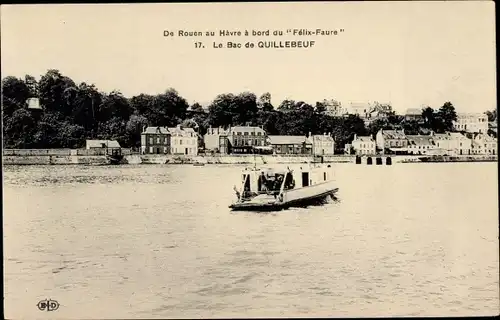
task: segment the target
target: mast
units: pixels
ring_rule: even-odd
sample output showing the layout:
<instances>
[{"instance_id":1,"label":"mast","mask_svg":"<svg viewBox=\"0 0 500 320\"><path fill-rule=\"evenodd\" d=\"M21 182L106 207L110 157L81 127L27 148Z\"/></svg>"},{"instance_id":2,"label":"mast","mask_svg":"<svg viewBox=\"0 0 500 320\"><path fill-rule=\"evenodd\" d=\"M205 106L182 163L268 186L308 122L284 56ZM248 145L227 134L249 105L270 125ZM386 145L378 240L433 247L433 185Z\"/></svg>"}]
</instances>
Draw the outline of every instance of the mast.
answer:
<instances>
[{"instance_id":1,"label":"mast","mask_svg":"<svg viewBox=\"0 0 500 320\"><path fill-rule=\"evenodd\" d=\"M254 169L256 169L256 163L255 148L253 145L253 142L252 145L252 149L254 161ZM256 137L255 132L255 126L253 129L254 136L253 140L254 142L256 138L254 137Z\"/></svg>"}]
</instances>

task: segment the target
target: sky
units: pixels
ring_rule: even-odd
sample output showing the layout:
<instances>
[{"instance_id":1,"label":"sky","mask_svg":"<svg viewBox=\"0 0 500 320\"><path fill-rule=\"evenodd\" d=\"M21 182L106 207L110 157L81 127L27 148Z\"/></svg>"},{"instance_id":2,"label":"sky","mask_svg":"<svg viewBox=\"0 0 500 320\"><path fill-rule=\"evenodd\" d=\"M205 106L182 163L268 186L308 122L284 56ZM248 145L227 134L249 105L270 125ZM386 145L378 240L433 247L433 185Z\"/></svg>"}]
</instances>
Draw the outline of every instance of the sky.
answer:
<instances>
[{"instance_id":1,"label":"sky","mask_svg":"<svg viewBox=\"0 0 500 320\"><path fill-rule=\"evenodd\" d=\"M496 75L494 3L489 1L448 2L418 2L210 3L83 5L14 5L1 7L1 59L2 77L9 75L19 77L29 74L39 79L48 69L56 69L76 82L94 83L102 92L117 90L129 97L142 93L157 94L174 87L190 103L208 104L219 94L249 91L258 95L269 92L276 107L284 99L302 100L313 104L324 99L338 99L345 107L351 102L390 102L396 111L403 112L408 108L417 108L424 104L437 108L447 101L451 101L459 112L482 112L496 108ZM244 48L245 42L278 41L315 41L314 46L307 48ZM255 30L284 31L284 36L218 36L220 30L236 31ZM303 36L287 34L286 29L303 29L344 30L335 36ZM181 37L179 31L216 31L216 37ZM229 41L242 43L243 48L213 48L214 44L225 43ZM173 32L174 36L164 36L164 30ZM206 48L196 48L196 42L201 42Z\"/></svg>"}]
</instances>

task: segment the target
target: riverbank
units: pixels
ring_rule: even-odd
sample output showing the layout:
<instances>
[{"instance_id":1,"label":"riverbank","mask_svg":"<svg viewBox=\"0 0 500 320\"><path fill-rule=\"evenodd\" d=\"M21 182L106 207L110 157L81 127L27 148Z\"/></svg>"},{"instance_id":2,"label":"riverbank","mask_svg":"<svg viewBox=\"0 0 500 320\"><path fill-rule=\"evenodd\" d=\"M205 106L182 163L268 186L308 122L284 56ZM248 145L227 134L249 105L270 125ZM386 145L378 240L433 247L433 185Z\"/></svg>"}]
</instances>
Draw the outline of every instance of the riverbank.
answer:
<instances>
[{"instance_id":1,"label":"riverbank","mask_svg":"<svg viewBox=\"0 0 500 320\"><path fill-rule=\"evenodd\" d=\"M275 164L293 164L313 162L313 158L309 156L253 155L228 155L206 156L162 155L146 155L131 154L123 156L122 164L191 164L198 163L210 165L211 164L254 164L258 165ZM76 154L70 155L47 154L43 155L3 155L3 165L105 165L109 164L108 159L103 155L80 155ZM451 156L432 157L432 158L421 156L394 156L384 155L369 157L365 156L361 157L361 164L370 164L377 165L376 159L381 158L383 165L387 164L387 158L391 158L391 163L414 163L437 162L487 162L498 161L497 155ZM356 155L333 155L331 156L323 156L323 163L356 163ZM316 162L321 162L317 157Z\"/></svg>"},{"instance_id":2,"label":"riverbank","mask_svg":"<svg viewBox=\"0 0 500 320\"><path fill-rule=\"evenodd\" d=\"M190 156L168 155L125 155L121 164L192 164L196 163L209 164L255 164L259 165L272 164L308 163L313 161L313 157L301 156L252 155L230 155L208 156ZM106 156L67 155L66 155L3 155L3 165L96 165L104 165L109 164ZM349 163L354 161L355 156L325 156L323 162Z\"/></svg>"}]
</instances>

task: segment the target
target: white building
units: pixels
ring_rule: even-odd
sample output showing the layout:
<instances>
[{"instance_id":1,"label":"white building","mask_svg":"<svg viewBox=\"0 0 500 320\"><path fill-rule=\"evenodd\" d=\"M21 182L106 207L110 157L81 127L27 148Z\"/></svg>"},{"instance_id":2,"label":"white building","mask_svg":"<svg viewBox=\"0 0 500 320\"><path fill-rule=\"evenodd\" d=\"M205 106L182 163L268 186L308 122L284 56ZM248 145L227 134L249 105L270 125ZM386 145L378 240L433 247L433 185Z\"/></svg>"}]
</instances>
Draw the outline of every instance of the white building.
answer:
<instances>
[{"instance_id":1,"label":"white building","mask_svg":"<svg viewBox=\"0 0 500 320\"><path fill-rule=\"evenodd\" d=\"M351 102L350 105L349 114L358 115L361 119L367 118L372 108L371 104L367 102Z\"/></svg>"},{"instance_id":2,"label":"white building","mask_svg":"<svg viewBox=\"0 0 500 320\"><path fill-rule=\"evenodd\" d=\"M358 136L355 134L352 142L351 145L356 155L375 155L376 153L376 143L374 139L370 136Z\"/></svg>"},{"instance_id":3,"label":"white building","mask_svg":"<svg viewBox=\"0 0 500 320\"><path fill-rule=\"evenodd\" d=\"M487 155L494 155L498 154L497 151L498 147L497 143L497 139L494 138L486 134L478 134L473 138L472 143L472 153L474 154Z\"/></svg>"},{"instance_id":4,"label":"white building","mask_svg":"<svg viewBox=\"0 0 500 320\"><path fill-rule=\"evenodd\" d=\"M170 135L170 142L171 154L196 155L198 154L198 136L194 129L190 128L184 128L179 125L176 127L168 128Z\"/></svg>"},{"instance_id":5,"label":"white building","mask_svg":"<svg viewBox=\"0 0 500 320\"><path fill-rule=\"evenodd\" d=\"M219 150L220 146L220 137L225 137L229 136L230 132L230 130L229 129L225 129L221 127L215 128L211 127L207 129L207 133L203 136L205 147L206 150L213 150L211 151Z\"/></svg>"},{"instance_id":6,"label":"white building","mask_svg":"<svg viewBox=\"0 0 500 320\"><path fill-rule=\"evenodd\" d=\"M454 132L447 132L443 134L434 134L433 139L438 149L443 149L444 154L451 155L468 155L472 154L472 140L460 133Z\"/></svg>"},{"instance_id":7,"label":"white building","mask_svg":"<svg viewBox=\"0 0 500 320\"><path fill-rule=\"evenodd\" d=\"M341 102L331 99L332 100L328 100L324 99L322 103L323 103L325 107L325 111L324 113L329 116L336 117L342 117L346 115L347 114L347 110L342 106Z\"/></svg>"},{"instance_id":8,"label":"white building","mask_svg":"<svg viewBox=\"0 0 500 320\"><path fill-rule=\"evenodd\" d=\"M409 154L420 155L433 154L437 154L440 152L436 152L439 150L433 138L433 134L429 135L408 135L406 136L408 140L408 145L407 149Z\"/></svg>"},{"instance_id":9,"label":"white building","mask_svg":"<svg viewBox=\"0 0 500 320\"><path fill-rule=\"evenodd\" d=\"M313 147L313 151L314 155L332 155L334 154L335 146L334 138L329 134L324 133L323 135L309 135L309 141L312 143Z\"/></svg>"},{"instance_id":10,"label":"white building","mask_svg":"<svg viewBox=\"0 0 500 320\"><path fill-rule=\"evenodd\" d=\"M453 126L455 130L459 131L463 131L473 133L488 133L488 119L486 114L476 113L457 113L457 120L453 122Z\"/></svg>"}]
</instances>

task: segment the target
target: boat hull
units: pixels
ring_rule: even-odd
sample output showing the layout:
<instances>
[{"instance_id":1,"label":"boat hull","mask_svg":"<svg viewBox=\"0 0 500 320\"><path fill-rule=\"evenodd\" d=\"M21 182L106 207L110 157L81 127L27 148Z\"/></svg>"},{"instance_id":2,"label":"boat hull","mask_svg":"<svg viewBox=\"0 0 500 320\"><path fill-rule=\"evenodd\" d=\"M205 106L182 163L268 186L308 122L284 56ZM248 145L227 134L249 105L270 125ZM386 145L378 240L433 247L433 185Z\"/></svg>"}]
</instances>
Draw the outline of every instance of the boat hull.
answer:
<instances>
[{"instance_id":1,"label":"boat hull","mask_svg":"<svg viewBox=\"0 0 500 320\"><path fill-rule=\"evenodd\" d=\"M325 200L329 197L333 197L338 190L338 188L331 188L333 189L328 189L319 193L312 194L299 197L288 197L291 199L285 200L287 196L286 194L283 202L277 201L270 202L266 203L259 203L250 201L246 202L242 202L234 203L228 207L234 211L279 211L287 209L293 207L307 207L313 205L319 205L324 204Z\"/></svg>"}]
</instances>

